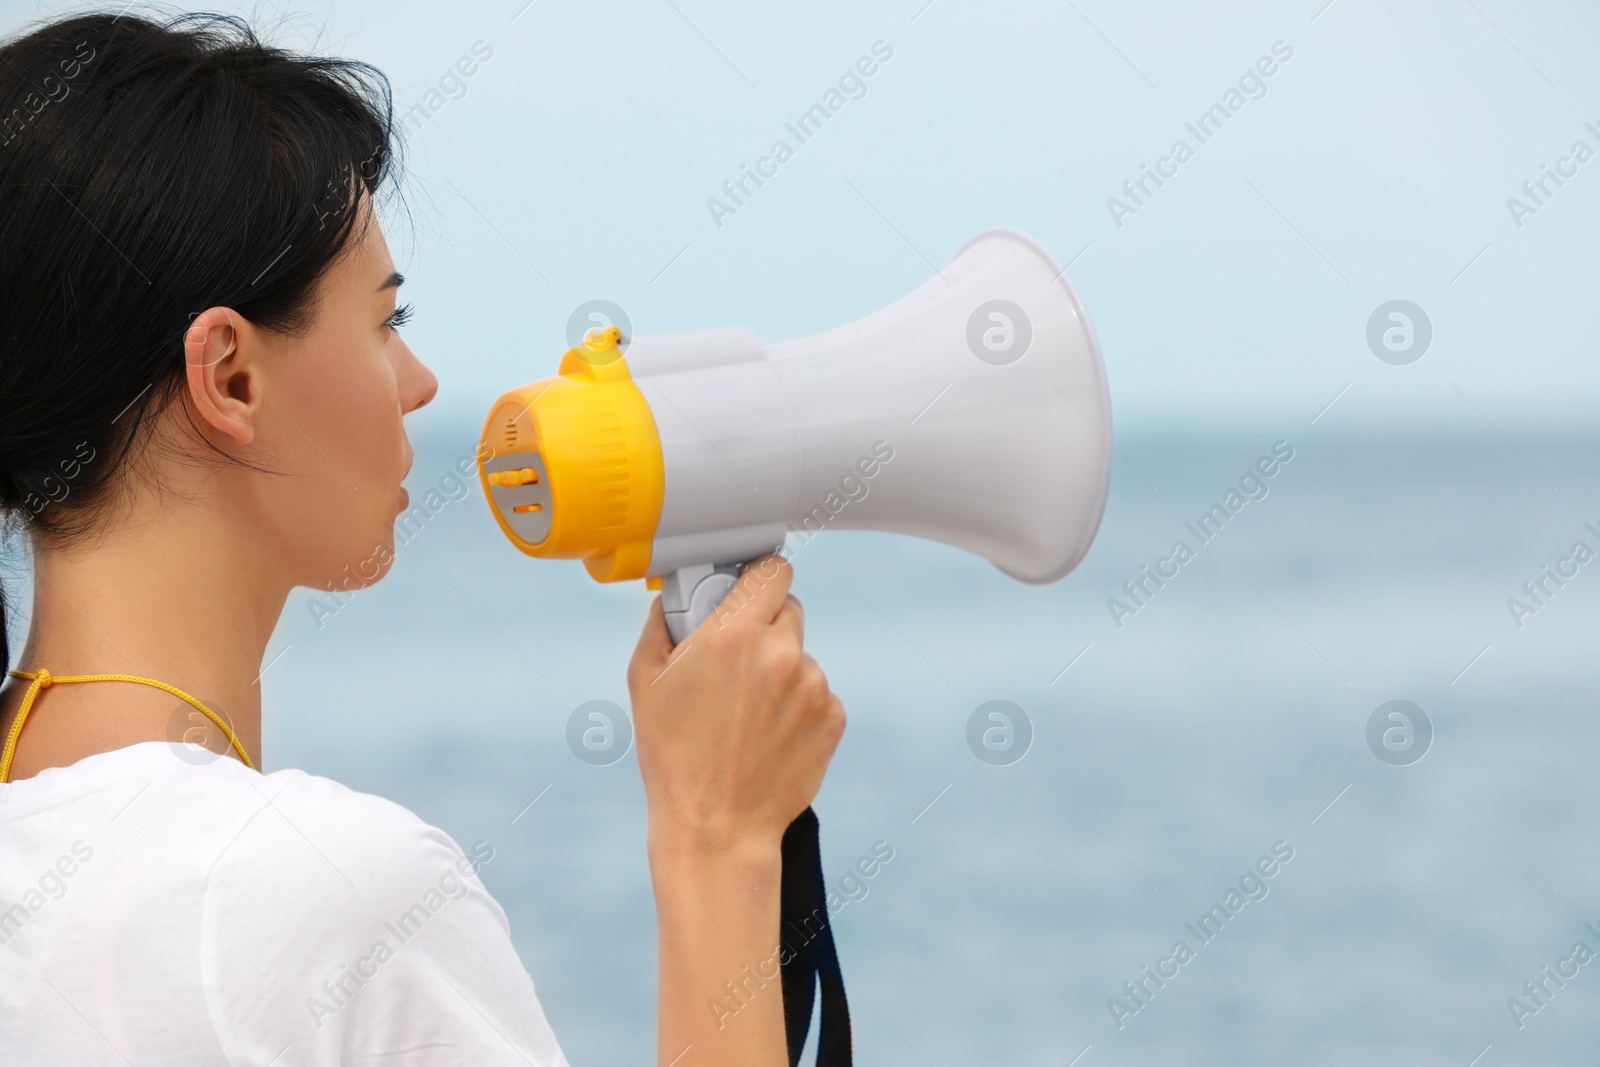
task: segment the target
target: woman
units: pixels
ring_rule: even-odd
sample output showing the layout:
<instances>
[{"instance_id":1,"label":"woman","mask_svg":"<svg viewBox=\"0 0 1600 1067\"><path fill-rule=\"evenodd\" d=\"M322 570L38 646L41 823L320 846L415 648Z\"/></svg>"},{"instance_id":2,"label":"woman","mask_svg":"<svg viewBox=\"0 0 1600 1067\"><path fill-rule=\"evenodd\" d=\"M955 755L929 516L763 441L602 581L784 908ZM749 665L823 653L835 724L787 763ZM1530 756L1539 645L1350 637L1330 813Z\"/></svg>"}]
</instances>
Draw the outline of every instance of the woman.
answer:
<instances>
[{"instance_id":1,"label":"woman","mask_svg":"<svg viewBox=\"0 0 1600 1067\"><path fill-rule=\"evenodd\" d=\"M0 708L0 1063L476 1064L565 1062L508 936L505 916L475 876L481 859L396 805L293 770L260 773L262 653L292 587L321 587L390 558L411 455L401 417L430 401L437 383L396 332L408 314L372 203L392 178L390 96L381 75L364 65L267 49L237 20L191 15L164 23L109 14L56 21L0 48L0 507L30 546L36 580L31 626ZM784 1064L783 1008L775 981L728 1020L706 1009L752 963L772 959L778 939L780 836L815 795L843 728L843 710L802 646L802 616L785 563L767 560L748 607L673 648L654 605L629 670L639 758L649 800L649 851L659 922L661 1064ZM208 733L230 758L197 759L189 741Z\"/></svg>"}]
</instances>

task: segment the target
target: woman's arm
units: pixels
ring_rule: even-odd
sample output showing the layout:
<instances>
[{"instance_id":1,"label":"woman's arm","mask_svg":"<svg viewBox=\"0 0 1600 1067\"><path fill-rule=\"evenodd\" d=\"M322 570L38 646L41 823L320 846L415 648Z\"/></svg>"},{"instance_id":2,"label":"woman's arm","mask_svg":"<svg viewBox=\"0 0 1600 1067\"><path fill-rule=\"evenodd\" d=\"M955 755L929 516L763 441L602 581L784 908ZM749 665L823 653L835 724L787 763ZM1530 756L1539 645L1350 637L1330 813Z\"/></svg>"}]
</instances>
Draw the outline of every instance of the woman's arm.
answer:
<instances>
[{"instance_id":1,"label":"woman's arm","mask_svg":"<svg viewBox=\"0 0 1600 1067\"><path fill-rule=\"evenodd\" d=\"M787 1067L781 983L778 979L780 848L783 831L814 799L844 727L844 712L818 666L803 650L803 615L798 601L788 594L793 569L777 556L751 563L725 608L674 649L657 600L646 625L629 672L641 767L649 801L649 846L659 925L659 1064L663 1067Z\"/></svg>"},{"instance_id":2,"label":"woman's arm","mask_svg":"<svg viewBox=\"0 0 1600 1067\"><path fill-rule=\"evenodd\" d=\"M659 1016L658 1063L663 1067L700 1067L704 1065L787 1066L783 1009L777 959L780 861L776 845L768 855L725 856L706 843L678 835L668 844L653 832L650 848L659 926Z\"/></svg>"}]
</instances>

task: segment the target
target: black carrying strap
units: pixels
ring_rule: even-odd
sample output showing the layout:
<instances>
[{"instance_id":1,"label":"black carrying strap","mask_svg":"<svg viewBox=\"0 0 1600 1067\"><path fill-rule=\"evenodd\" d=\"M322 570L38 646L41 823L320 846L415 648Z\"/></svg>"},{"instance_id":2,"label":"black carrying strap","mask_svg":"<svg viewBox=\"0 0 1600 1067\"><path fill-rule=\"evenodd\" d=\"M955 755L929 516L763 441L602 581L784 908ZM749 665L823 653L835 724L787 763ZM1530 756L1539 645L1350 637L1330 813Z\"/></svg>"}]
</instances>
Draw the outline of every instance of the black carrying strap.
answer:
<instances>
[{"instance_id":1,"label":"black carrying strap","mask_svg":"<svg viewBox=\"0 0 1600 1067\"><path fill-rule=\"evenodd\" d=\"M819 821L810 806L786 829L781 845L780 944L788 953L780 954L781 982L790 1067L798 1067L810 1026L817 982L821 983L821 997L817 1067L851 1067L852 1051L848 1004L832 931L820 856Z\"/></svg>"}]
</instances>

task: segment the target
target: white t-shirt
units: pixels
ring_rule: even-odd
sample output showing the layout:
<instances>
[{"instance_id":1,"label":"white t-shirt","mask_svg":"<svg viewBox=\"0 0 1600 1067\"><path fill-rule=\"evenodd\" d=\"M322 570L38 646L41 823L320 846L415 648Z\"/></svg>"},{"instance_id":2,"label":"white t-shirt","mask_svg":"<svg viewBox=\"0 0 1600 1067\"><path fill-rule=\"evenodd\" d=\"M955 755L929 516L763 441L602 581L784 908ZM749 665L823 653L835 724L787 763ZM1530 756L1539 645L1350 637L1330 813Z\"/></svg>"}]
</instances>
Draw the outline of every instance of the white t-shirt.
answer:
<instances>
[{"instance_id":1,"label":"white t-shirt","mask_svg":"<svg viewBox=\"0 0 1600 1067\"><path fill-rule=\"evenodd\" d=\"M494 853L484 842L465 853L451 838L398 805L292 769L263 775L194 747L147 741L0 786L0 1064L243 1065L266 1067L368 1063L394 1067L443 1065L565 1067L566 1062L511 941L506 918L475 873Z\"/></svg>"}]
</instances>

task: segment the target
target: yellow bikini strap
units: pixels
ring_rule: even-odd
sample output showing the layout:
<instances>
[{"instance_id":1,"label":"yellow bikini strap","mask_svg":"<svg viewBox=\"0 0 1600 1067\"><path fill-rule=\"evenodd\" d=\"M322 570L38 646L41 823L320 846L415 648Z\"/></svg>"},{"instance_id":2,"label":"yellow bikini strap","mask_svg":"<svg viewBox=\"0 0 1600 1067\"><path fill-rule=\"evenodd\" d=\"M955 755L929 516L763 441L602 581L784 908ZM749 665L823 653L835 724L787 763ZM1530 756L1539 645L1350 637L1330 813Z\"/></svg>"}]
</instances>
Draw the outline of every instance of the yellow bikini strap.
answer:
<instances>
[{"instance_id":1,"label":"yellow bikini strap","mask_svg":"<svg viewBox=\"0 0 1600 1067\"><path fill-rule=\"evenodd\" d=\"M142 684L162 690L183 700L201 712L225 734L235 752L247 767L254 769L254 765L234 731L220 716L188 693L155 679L119 674L104 674L65 676L56 676L42 668L35 672L11 670L7 674L30 682L0 753L0 783L9 782L11 769L21 731L40 692L51 685L90 682L122 682Z\"/></svg>"}]
</instances>

